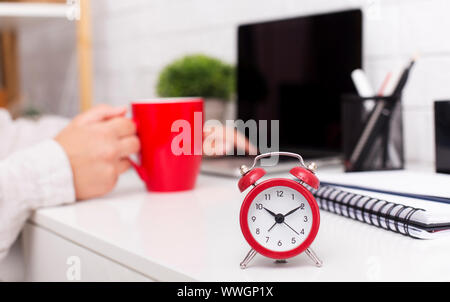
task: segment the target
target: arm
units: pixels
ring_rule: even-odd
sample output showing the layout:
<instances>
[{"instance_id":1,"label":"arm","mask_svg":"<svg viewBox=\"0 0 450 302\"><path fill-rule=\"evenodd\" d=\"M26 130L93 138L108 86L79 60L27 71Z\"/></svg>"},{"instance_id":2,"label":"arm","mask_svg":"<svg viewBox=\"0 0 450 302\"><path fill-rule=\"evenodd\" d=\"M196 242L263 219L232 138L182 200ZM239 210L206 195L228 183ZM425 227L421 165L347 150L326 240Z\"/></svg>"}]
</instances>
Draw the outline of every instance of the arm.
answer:
<instances>
[{"instance_id":1,"label":"arm","mask_svg":"<svg viewBox=\"0 0 450 302\"><path fill-rule=\"evenodd\" d=\"M58 143L52 140L47 140L26 149L16 152L5 159L0 161L0 260L4 257L13 243L17 238L24 224L33 210L44 207L70 203L75 201L75 196L71 166L65 153Z\"/></svg>"},{"instance_id":2,"label":"arm","mask_svg":"<svg viewBox=\"0 0 450 302\"><path fill-rule=\"evenodd\" d=\"M61 131L59 125L64 124L56 119L42 121L35 124L28 121L11 121L4 111L0 111L0 259L6 255L32 211L39 208L71 203L77 200L88 199L104 195L113 189L120 174L126 171L130 166L128 156L139 151L139 141L135 134L136 130L133 122L123 117L127 108L115 108L107 106L99 106L77 117ZM55 139L41 140L57 133Z\"/></svg>"},{"instance_id":3,"label":"arm","mask_svg":"<svg viewBox=\"0 0 450 302\"><path fill-rule=\"evenodd\" d=\"M3 109L0 109L0 159L4 158L8 155L16 151L33 145L46 139L49 139L53 137L58 133L70 122L65 118L46 116L48 117L43 117L36 121L25 119L18 119L13 121L7 111Z\"/></svg>"}]
</instances>

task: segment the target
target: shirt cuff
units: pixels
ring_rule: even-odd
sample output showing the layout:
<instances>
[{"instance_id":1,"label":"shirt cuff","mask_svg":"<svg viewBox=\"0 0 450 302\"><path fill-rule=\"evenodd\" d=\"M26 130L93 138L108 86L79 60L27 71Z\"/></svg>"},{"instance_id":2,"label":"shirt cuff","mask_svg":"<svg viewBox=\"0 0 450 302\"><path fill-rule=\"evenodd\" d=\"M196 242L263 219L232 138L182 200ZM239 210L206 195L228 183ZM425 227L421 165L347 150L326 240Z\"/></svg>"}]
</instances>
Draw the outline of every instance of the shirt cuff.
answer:
<instances>
[{"instance_id":1,"label":"shirt cuff","mask_svg":"<svg viewBox=\"0 0 450 302\"><path fill-rule=\"evenodd\" d=\"M38 182L40 190L40 198L36 199L37 203L32 205L32 209L36 209L42 207L48 207L71 203L75 202L76 199L74 186L72 169L68 158L63 148L54 140L47 140L33 147L33 157L35 157L35 163L39 163L38 171L39 177L35 179Z\"/></svg>"}]
</instances>

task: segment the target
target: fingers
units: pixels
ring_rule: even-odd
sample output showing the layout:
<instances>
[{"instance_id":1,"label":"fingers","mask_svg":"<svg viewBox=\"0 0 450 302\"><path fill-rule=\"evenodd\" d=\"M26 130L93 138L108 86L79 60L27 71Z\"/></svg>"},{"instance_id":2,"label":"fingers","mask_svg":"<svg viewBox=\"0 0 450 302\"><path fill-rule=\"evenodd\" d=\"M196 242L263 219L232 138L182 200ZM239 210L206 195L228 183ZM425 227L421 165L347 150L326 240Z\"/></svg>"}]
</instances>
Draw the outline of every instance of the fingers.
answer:
<instances>
[{"instance_id":1,"label":"fingers","mask_svg":"<svg viewBox=\"0 0 450 302\"><path fill-rule=\"evenodd\" d=\"M205 142L206 141L211 143L204 144L204 154L209 155L222 155L227 154L234 149L240 150L244 150L246 154L253 155L258 155L258 149L242 134L234 128L224 127L213 127L213 129L204 129Z\"/></svg>"},{"instance_id":2,"label":"fingers","mask_svg":"<svg viewBox=\"0 0 450 302\"><path fill-rule=\"evenodd\" d=\"M131 155L139 152L140 148L140 144L139 139L135 136L129 136L124 138L119 141L119 154L120 158L127 158Z\"/></svg>"},{"instance_id":3,"label":"fingers","mask_svg":"<svg viewBox=\"0 0 450 302\"><path fill-rule=\"evenodd\" d=\"M226 154L233 149L233 140L232 132L231 135L226 134L225 128L220 125L210 127L205 126L204 133L203 154L209 156L221 156Z\"/></svg>"},{"instance_id":4,"label":"fingers","mask_svg":"<svg viewBox=\"0 0 450 302\"><path fill-rule=\"evenodd\" d=\"M122 117L126 114L127 110L126 106L117 107L113 107L108 105L99 105L84 113L77 117L77 122L81 124L88 124L108 120L115 117Z\"/></svg>"},{"instance_id":5,"label":"fingers","mask_svg":"<svg viewBox=\"0 0 450 302\"><path fill-rule=\"evenodd\" d=\"M131 166L131 164L128 158L119 160L118 164L117 165L117 172L120 174L122 174L129 170Z\"/></svg>"},{"instance_id":6,"label":"fingers","mask_svg":"<svg viewBox=\"0 0 450 302\"><path fill-rule=\"evenodd\" d=\"M119 145L119 150L120 158L117 165L117 170L119 174L121 174L127 171L128 171L131 166L129 156L138 152L139 152L140 148L140 143L138 138L134 136L130 136L120 140Z\"/></svg>"},{"instance_id":7,"label":"fingers","mask_svg":"<svg viewBox=\"0 0 450 302\"><path fill-rule=\"evenodd\" d=\"M236 131L235 134L235 145L237 149L245 150L249 155L257 155L258 151L256 147L242 134L238 131Z\"/></svg>"},{"instance_id":8,"label":"fingers","mask_svg":"<svg viewBox=\"0 0 450 302\"><path fill-rule=\"evenodd\" d=\"M118 117L120 118L115 118L105 122L107 127L111 127L110 128L115 135L119 138L121 138L136 134L136 126L134 122L129 119L122 117Z\"/></svg>"}]
</instances>

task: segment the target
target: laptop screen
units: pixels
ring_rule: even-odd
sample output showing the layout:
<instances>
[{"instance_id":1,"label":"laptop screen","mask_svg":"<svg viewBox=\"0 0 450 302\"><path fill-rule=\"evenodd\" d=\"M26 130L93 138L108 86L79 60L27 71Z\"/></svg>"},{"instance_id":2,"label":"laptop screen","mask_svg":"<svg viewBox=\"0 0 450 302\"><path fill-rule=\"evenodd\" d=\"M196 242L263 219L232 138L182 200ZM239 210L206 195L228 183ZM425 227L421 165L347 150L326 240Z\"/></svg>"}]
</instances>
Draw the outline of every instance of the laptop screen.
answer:
<instances>
[{"instance_id":1,"label":"laptop screen","mask_svg":"<svg viewBox=\"0 0 450 302\"><path fill-rule=\"evenodd\" d=\"M356 92L350 76L353 70L362 67L362 14L360 10L347 11L239 26L238 32L238 118L244 120L279 120L279 150L300 153L305 157L316 158L340 155L342 150L341 143L342 132L341 119L341 95Z\"/></svg>"}]
</instances>

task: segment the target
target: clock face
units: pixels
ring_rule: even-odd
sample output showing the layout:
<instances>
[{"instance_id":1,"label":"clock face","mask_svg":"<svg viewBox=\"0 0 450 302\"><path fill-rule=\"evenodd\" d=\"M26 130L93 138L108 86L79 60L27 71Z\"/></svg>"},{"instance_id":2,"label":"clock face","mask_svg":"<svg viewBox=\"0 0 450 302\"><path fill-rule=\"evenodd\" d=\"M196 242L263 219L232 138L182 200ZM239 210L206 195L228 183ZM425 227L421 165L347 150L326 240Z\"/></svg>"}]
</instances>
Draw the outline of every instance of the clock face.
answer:
<instances>
[{"instance_id":1,"label":"clock face","mask_svg":"<svg viewBox=\"0 0 450 302\"><path fill-rule=\"evenodd\" d=\"M254 240L266 249L276 252L287 252L299 247L308 237L313 226L313 213L310 205L304 196L298 191L293 188L286 186L272 186L265 189L258 193L251 203L249 207L247 218L248 228Z\"/></svg>"}]
</instances>

